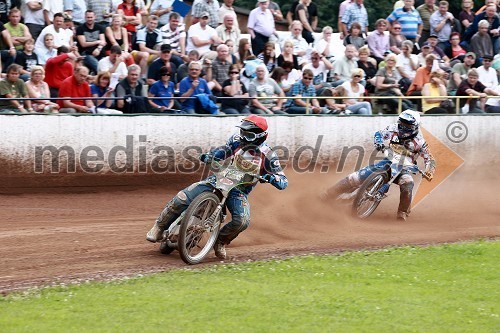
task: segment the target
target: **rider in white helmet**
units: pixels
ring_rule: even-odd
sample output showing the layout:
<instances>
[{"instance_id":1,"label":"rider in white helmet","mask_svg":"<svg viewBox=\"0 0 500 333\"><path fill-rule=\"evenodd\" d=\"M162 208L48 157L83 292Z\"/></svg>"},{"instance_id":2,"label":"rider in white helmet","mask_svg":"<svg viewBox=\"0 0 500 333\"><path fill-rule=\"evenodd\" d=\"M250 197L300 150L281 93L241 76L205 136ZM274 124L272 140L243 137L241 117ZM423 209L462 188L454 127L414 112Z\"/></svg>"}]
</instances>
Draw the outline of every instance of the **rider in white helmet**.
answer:
<instances>
[{"instance_id":1,"label":"rider in white helmet","mask_svg":"<svg viewBox=\"0 0 500 333\"><path fill-rule=\"evenodd\" d=\"M241 163L247 168L252 168L277 189L282 190L287 187L288 181L280 164L277 154L266 144L268 124L265 118L257 115L249 115L243 119L239 126L239 133L231 136L225 145L216 148L209 153L200 155L200 160L208 164L212 159L221 160L232 158L236 164ZM214 246L215 255L221 259L226 259L226 252L225 247L250 225L250 206L247 198L250 192L254 187L255 185L242 185L234 188L229 194L227 207L233 219L221 229L217 240ZM168 203L146 236L147 240L153 242L161 241L164 230L168 228L199 194L205 191L212 191L213 187L207 184L215 181L214 175L209 177L182 190Z\"/></svg>"},{"instance_id":2,"label":"rider in white helmet","mask_svg":"<svg viewBox=\"0 0 500 333\"><path fill-rule=\"evenodd\" d=\"M420 155L425 161L425 173L429 180L433 177L436 163L429 149L428 145L419 130L420 122L420 114L412 110L406 110L399 115L397 123L391 124L384 129L376 132L374 136L374 144L376 149L381 151L385 149L385 142L397 145L401 145L411 154L410 158L415 162ZM362 184L373 172L383 169L387 164L389 160L385 159L375 164L368 166L358 171L352 173L327 190L325 194L325 198L336 198L339 194L352 192ZM403 172L394 182L400 186L400 201L396 218L405 221L410 212L414 182L410 172Z\"/></svg>"}]
</instances>

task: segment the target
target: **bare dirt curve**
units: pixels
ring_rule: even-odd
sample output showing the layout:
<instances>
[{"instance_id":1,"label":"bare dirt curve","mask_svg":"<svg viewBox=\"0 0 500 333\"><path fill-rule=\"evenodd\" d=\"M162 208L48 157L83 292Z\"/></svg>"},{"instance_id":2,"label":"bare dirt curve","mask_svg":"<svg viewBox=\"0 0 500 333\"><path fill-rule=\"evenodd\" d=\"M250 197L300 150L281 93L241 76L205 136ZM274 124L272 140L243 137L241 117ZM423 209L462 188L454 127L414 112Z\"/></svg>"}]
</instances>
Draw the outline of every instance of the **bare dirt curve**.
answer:
<instances>
[{"instance_id":1,"label":"bare dirt curve","mask_svg":"<svg viewBox=\"0 0 500 333\"><path fill-rule=\"evenodd\" d=\"M0 189L0 293L53 283L83 281L90 279L102 279L186 267L176 252L168 256L158 253L158 245L145 241L145 234L166 202L180 189L193 180L183 177L172 178L167 185L100 186L87 183L74 187L56 187L47 189ZM463 167L454 174L415 209L406 223L397 222L394 217L399 195L397 188L391 189L390 197L384 201L369 221L353 220L343 208L332 209L317 200L318 193L341 176L334 174L295 174L289 172L290 186L282 193L271 186L259 185L250 196L252 211L252 225L228 247L231 262L262 259L308 253L327 253L350 249L370 248L390 245L439 243L500 236L500 207L496 190L500 185L500 177L493 173L485 176ZM212 253L206 260L207 264L219 262Z\"/></svg>"}]
</instances>

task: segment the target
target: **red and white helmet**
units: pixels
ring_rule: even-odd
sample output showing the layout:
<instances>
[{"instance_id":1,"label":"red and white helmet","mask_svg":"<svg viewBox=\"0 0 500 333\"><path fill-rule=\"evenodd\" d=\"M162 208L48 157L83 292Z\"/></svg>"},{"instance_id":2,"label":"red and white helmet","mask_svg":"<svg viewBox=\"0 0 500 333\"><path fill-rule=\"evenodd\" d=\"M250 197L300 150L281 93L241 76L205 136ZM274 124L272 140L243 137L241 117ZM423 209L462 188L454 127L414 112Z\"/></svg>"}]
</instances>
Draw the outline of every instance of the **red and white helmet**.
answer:
<instances>
[{"instance_id":1,"label":"red and white helmet","mask_svg":"<svg viewBox=\"0 0 500 333\"><path fill-rule=\"evenodd\" d=\"M240 141L242 144L242 149L250 146L256 147L263 143L267 138L268 132L267 134L268 125L266 120L264 117L256 115L249 115L242 120L241 124L236 127L240 127Z\"/></svg>"}]
</instances>

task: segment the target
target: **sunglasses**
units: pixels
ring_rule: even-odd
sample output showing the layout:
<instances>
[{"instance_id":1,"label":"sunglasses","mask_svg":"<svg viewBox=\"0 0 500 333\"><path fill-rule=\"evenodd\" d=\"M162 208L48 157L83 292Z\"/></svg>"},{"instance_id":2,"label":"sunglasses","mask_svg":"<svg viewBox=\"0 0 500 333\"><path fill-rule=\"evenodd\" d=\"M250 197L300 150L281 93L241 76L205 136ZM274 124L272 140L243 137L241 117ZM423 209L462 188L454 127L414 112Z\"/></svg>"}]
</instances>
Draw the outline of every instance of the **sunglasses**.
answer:
<instances>
[{"instance_id":1,"label":"sunglasses","mask_svg":"<svg viewBox=\"0 0 500 333\"><path fill-rule=\"evenodd\" d=\"M162 77L165 76L171 76L171 74L170 73L166 73L161 75Z\"/></svg>"},{"instance_id":2,"label":"sunglasses","mask_svg":"<svg viewBox=\"0 0 500 333\"><path fill-rule=\"evenodd\" d=\"M354 78L361 78L361 76L359 75L355 75Z\"/></svg>"},{"instance_id":3,"label":"sunglasses","mask_svg":"<svg viewBox=\"0 0 500 333\"><path fill-rule=\"evenodd\" d=\"M303 77L304 80L313 80L313 78L311 77Z\"/></svg>"},{"instance_id":4,"label":"sunglasses","mask_svg":"<svg viewBox=\"0 0 500 333\"><path fill-rule=\"evenodd\" d=\"M231 71L230 74L239 74L239 72L235 71Z\"/></svg>"}]
</instances>

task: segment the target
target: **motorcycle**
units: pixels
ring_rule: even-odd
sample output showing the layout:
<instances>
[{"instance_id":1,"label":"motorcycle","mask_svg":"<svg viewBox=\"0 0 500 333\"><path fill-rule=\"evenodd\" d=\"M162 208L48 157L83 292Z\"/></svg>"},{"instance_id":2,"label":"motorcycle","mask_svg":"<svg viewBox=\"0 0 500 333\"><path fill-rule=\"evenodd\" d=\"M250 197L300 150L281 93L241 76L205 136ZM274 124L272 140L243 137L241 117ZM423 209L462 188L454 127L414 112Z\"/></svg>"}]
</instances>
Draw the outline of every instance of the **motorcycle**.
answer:
<instances>
[{"instance_id":1,"label":"motorcycle","mask_svg":"<svg viewBox=\"0 0 500 333\"><path fill-rule=\"evenodd\" d=\"M389 147L383 150L384 155L387 162L382 169L374 172L362 183L357 192L352 205L352 211L353 215L359 218L364 219L368 218L376 209L382 200L387 197L387 193L390 187L404 171L414 174L420 173L426 179L430 181L432 179L426 175L410 157L411 153L406 150L402 145L390 144Z\"/></svg>"},{"instance_id":2,"label":"motorcycle","mask_svg":"<svg viewBox=\"0 0 500 333\"><path fill-rule=\"evenodd\" d=\"M184 212L164 231L160 246L160 253L169 254L175 250L179 250L180 256L185 263L192 265L200 263L213 247L226 216L226 200L230 191L239 186L255 184L257 181L268 182L257 173L258 169L250 162L245 160L238 154L230 161L229 165L225 165L213 158L209 163L213 174L209 177L210 181L206 183L212 187L212 191L202 192L195 198Z\"/></svg>"}]
</instances>

